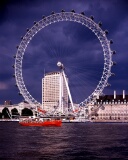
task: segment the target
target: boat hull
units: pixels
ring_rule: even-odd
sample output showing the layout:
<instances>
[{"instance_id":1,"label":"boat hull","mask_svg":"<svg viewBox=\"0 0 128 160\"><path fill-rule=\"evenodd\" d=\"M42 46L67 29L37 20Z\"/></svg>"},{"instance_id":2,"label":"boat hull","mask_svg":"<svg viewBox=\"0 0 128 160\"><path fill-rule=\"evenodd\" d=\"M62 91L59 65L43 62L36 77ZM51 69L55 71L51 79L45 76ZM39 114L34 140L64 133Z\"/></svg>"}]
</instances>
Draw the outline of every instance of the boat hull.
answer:
<instances>
[{"instance_id":1,"label":"boat hull","mask_svg":"<svg viewBox=\"0 0 128 160\"><path fill-rule=\"evenodd\" d=\"M62 121L60 120L54 120L50 121L46 121L40 122L41 121L37 122L39 121L35 122L37 121L31 122L29 122L25 121L27 122L23 121L21 121L18 123L22 126L41 126L39 127L44 126L49 126L47 127L51 126L60 127L62 125Z\"/></svg>"}]
</instances>

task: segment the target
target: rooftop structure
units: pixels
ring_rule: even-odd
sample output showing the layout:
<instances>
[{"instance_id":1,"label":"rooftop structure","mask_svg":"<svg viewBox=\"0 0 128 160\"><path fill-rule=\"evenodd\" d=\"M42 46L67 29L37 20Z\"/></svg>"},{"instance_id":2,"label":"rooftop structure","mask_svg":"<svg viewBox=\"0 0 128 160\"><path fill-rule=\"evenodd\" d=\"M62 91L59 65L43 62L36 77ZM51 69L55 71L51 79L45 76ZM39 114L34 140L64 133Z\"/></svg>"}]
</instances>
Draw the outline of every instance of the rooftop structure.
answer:
<instances>
[{"instance_id":1,"label":"rooftop structure","mask_svg":"<svg viewBox=\"0 0 128 160\"><path fill-rule=\"evenodd\" d=\"M101 96L97 97L96 101L95 103L90 105L89 108L89 113L90 117L89 118L93 120L95 122L128 122L128 95L125 95L125 91L123 89L123 94L121 95L116 95L116 91L114 91L114 95L109 95Z\"/></svg>"},{"instance_id":2,"label":"rooftop structure","mask_svg":"<svg viewBox=\"0 0 128 160\"><path fill-rule=\"evenodd\" d=\"M108 103L112 102L110 103L115 102L128 102L128 95L125 95L125 91L123 89L123 94L121 95L116 95L116 91L114 91L114 95L109 95L101 96L97 97L96 101L97 103L102 102L102 103L105 102L110 102Z\"/></svg>"}]
</instances>

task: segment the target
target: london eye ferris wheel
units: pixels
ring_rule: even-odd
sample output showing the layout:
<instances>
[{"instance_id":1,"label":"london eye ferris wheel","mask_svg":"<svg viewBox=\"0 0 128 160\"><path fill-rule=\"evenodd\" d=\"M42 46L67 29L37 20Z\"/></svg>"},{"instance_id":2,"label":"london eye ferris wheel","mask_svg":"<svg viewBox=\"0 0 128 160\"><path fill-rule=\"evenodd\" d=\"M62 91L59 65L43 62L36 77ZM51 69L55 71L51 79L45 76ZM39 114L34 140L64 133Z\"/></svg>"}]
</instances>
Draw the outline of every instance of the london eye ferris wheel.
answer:
<instances>
[{"instance_id":1,"label":"london eye ferris wheel","mask_svg":"<svg viewBox=\"0 0 128 160\"><path fill-rule=\"evenodd\" d=\"M101 45L103 51L104 61L104 65L102 75L99 82L93 92L79 104L81 106L85 106L93 100L96 99L97 95L101 95L103 91L104 88L109 85L108 82L108 78L114 73L111 73L111 67L116 63L112 61L112 55L116 52L111 50L110 45L112 42L111 40L109 41L106 36L108 32L107 30L103 31L101 28L102 23L100 21L98 24L94 22L93 17L92 15L90 18L86 17L84 13L82 12L81 14L77 13L73 10L70 12L65 12L63 9L60 13L56 13L52 12L52 14L46 17L43 17L40 21L36 22L34 22L34 25L30 28L32 29L28 29L26 34L25 35L22 39L18 47L17 48L17 52L15 58L15 66L14 64L15 71L16 85L18 86L20 93L28 103L36 105L41 105L30 93L26 87L26 86L23 79L22 69L22 65L23 57L25 53L27 47L29 43L32 39L38 32L51 24L56 23L63 21L67 21L74 22L78 23L86 27L92 31L95 34L99 41Z\"/></svg>"}]
</instances>

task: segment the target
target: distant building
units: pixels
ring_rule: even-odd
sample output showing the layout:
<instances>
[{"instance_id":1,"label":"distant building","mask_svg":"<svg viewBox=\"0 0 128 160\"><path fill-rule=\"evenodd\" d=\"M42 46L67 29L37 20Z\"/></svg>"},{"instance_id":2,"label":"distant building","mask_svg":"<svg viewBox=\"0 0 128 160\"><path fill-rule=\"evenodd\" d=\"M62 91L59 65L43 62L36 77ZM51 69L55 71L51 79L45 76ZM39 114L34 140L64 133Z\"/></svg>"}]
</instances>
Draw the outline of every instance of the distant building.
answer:
<instances>
[{"instance_id":1,"label":"distant building","mask_svg":"<svg viewBox=\"0 0 128 160\"><path fill-rule=\"evenodd\" d=\"M61 72L50 72L49 74L48 72L42 80L42 103L43 109L51 111L49 110L51 110L60 106L59 105L60 100L63 101L63 108L69 107L68 106L68 94L67 90L66 85L62 77L62 76ZM60 96L61 94L61 98Z\"/></svg>"},{"instance_id":2,"label":"distant building","mask_svg":"<svg viewBox=\"0 0 128 160\"><path fill-rule=\"evenodd\" d=\"M12 105L12 104L11 100L6 100L5 102L4 100L4 105Z\"/></svg>"},{"instance_id":3,"label":"distant building","mask_svg":"<svg viewBox=\"0 0 128 160\"><path fill-rule=\"evenodd\" d=\"M116 121L114 122L119 121L128 121L128 95L125 95L125 91L123 91L123 95L116 95L116 93L114 90L114 95L110 95L100 96L98 97L95 103L89 106L90 119L94 120L95 121L101 121L99 122L106 121Z\"/></svg>"}]
</instances>

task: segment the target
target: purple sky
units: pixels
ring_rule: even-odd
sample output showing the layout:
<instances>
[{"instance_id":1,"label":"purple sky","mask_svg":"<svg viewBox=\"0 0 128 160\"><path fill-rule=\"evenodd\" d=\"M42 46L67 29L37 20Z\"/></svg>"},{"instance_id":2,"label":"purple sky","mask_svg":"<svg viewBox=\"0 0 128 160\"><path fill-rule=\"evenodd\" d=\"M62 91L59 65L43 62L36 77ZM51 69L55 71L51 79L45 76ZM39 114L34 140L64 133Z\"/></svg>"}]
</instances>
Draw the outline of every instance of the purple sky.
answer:
<instances>
[{"instance_id":1,"label":"purple sky","mask_svg":"<svg viewBox=\"0 0 128 160\"><path fill-rule=\"evenodd\" d=\"M15 79L11 76L15 73L12 67L11 67L14 63L13 55L15 55L17 50L16 47L21 42L20 37L25 35L26 31L26 28L31 28L34 21L39 21L43 15L47 16L51 14L52 11L59 12L63 9L70 12L73 8L77 13L85 12L87 17L94 16L94 20L97 24L100 20L103 24L102 29L109 31L108 38L113 40L115 42L111 46L111 50L116 50L117 54L113 56L113 61L117 62L116 66L112 67L112 71L117 75L114 77L110 77L109 82L112 86L104 89L104 94L112 94L115 89L118 94L122 94L122 90L125 90L128 95L128 70L127 72L128 64L128 4L127 0L110 0L112 1L104 0L0 0L0 56L1 54L0 63L0 104L3 104L5 100L12 100L12 103L18 103L22 101L23 97L18 95L19 90L15 86ZM65 71L69 79L69 83L74 102L80 102L89 96L95 89L101 77L103 69L103 53L99 42L95 35L87 28L79 24L71 22L60 22L48 26L39 32L37 34L31 41L26 50L23 61L23 76L26 87L34 98L41 102L41 82L44 72L49 72L58 70L56 64L59 59L64 64L66 69Z\"/></svg>"}]
</instances>

